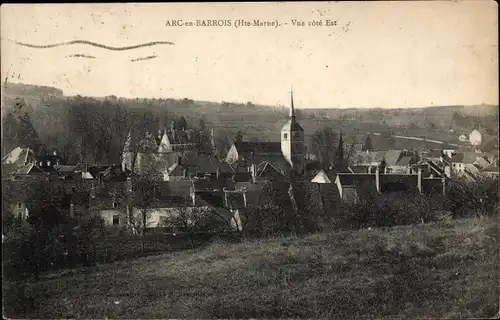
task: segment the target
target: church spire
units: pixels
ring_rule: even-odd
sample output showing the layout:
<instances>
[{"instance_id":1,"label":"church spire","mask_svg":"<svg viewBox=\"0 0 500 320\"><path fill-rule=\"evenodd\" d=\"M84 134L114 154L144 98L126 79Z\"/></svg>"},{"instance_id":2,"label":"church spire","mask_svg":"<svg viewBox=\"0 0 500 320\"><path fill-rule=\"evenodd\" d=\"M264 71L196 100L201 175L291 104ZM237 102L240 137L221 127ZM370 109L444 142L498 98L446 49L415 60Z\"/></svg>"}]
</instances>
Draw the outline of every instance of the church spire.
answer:
<instances>
[{"instance_id":1,"label":"church spire","mask_svg":"<svg viewBox=\"0 0 500 320\"><path fill-rule=\"evenodd\" d=\"M294 120L295 118L294 104L293 99L293 88L292 86L291 93L291 100L290 117Z\"/></svg>"}]
</instances>

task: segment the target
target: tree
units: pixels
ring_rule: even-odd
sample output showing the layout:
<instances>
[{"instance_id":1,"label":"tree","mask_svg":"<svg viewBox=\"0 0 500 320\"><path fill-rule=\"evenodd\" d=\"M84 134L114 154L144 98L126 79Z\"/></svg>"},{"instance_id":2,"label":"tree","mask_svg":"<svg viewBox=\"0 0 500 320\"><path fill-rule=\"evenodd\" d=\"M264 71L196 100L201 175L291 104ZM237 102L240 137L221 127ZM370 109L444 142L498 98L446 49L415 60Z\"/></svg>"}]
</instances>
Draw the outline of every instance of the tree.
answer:
<instances>
[{"instance_id":1,"label":"tree","mask_svg":"<svg viewBox=\"0 0 500 320\"><path fill-rule=\"evenodd\" d=\"M181 232L185 233L188 237L192 247L195 248L194 236L195 232L200 229L201 222L207 219L211 216L211 209L204 207L194 207L186 205L184 206L178 207L175 214L169 216L165 219L164 226L166 226L181 230Z\"/></svg>"},{"instance_id":2,"label":"tree","mask_svg":"<svg viewBox=\"0 0 500 320\"><path fill-rule=\"evenodd\" d=\"M30 115L28 113L24 113L24 114L20 119L19 131L17 137L18 144L22 147L28 147L36 151L41 145L38 134L34 128L31 119Z\"/></svg>"},{"instance_id":3,"label":"tree","mask_svg":"<svg viewBox=\"0 0 500 320\"><path fill-rule=\"evenodd\" d=\"M129 204L132 208L130 217L129 217L134 233L141 235L141 251L144 252L145 236L148 225L148 220L151 214L151 210L156 206L158 191L158 186L157 182L162 179L160 172L158 170L158 165L152 158L148 165L134 181L133 193ZM137 208L137 212L133 210Z\"/></svg>"},{"instance_id":4,"label":"tree","mask_svg":"<svg viewBox=\"0 0 500 320\"><path fill-rule=\"evenodd\" d=\"M61 240L66 234L61 232L62 226L68 222L68 195L59 187L44 181L22 181L3 189L3 201L12 204L20 201L25 203L29 211L29 216L26 224L16 218L3 221L9 223L6 230L11 247L9 266L9 272L12 276L24 278L31 276L38 280L40 273L58 264L63 256L62 244ZM10 210L4 213L9 214ZM18 237L19 232L22 236Z\"/></svg>"},{"instance_id":5,"label":"tree","mask_svg":"<svg viewBox=\"0 0 500 320\"><path fill-rule=\"evenodd\" d=\"M205 131L207 130L206 123L205 119L201 118L200 117L199 124L199 130L201 131Z\"/></svg>"},{"instance_id":6,"label":"tree","mask_svg":"<svg viewBox=\"0 0 500 320\"><path fill-rule=\"evenodd\" d=\"M238 131L234 138L234 141L237 142L241 142L243 138L243 135L241 131Z\"/></svg>"},{"instance_id":7,"label":"tree","mask_svg":"<svg viewBox=\"0 0 500 320\"><path fill-rule=\"evenodd\" d=\"M498 178L492 178L478 174L475 174L475 181L468 181L460 179L453 179L448 180L448 185L446 193L448 198L451 211L453 212L455 217L468 216L477 216L495 214L494 208L498 206L499 199Z\"/></svg>"},{"instance_id":8,"label":"tree","mask_svg":"<svg viewBox=\"0 0 500 320\"><path fill-rule=\"evenodd\" d=\"M380 173L384 173L387 166L387 164L384 156L379 166L379 169Z\"/></svg>"},{"instance_id":9,"label":"tree","mask_svg":"<svg viewBox=\"0 0 500 320\"><path fill-rule=\"evenodd\" d=\"M325 169L334 164L335 147L337 138L337 134L329 127L324 127L326 128L319 129L312 135L311 140L311 148L312 153L317 155L320 161L324 165Z\"/></svg>"},{"instance_id":10,"label":"tree","mask_svg":"<svg viewBox=\"0 0 500 320\"><path fill-rule=\"evenodd\" d=\"M365 151L372 151L373 149L373 142L370 134L368 134L362 147L362 150Z\"/></svg>"},{"instance_id":11,"label":"tree","mask_svg":"<svg viewBox=\"0 0 500 320\"><path fill-rule=\"evenodd\" d=\"M187 122L183 115L182 115L176 123L176 130L181 131L185 131L187 128Z\"/></svg>"},{"instance_id":12,"label":"tree","mask_svg":"<svg viewBox=\"0 0 500 320\"><path fill-rule=\"evenodd\" d=\"M17 134L19 131L19 125L14 116L11 112L7 112L5 116L2 119L2 156L7 152L11 151L13 148L19 144L17 140Z\"/></svg>"},{"instance_id":13,"label":"tree","mask_svg":"<svg viewBox=\"0 0 500 320\"><path fill-rule=\"evenodd\" d=\"M437 129L437 125L433 122L429 120L426 120L426 124L427 128L433 130Z\"/></svg>"},{"instance_id":14,"label":"tree","mask_svg":"<svg viewBox=\"0 0 500 320\"><path fill-rule=\"evenodd\" d=\"M297 230L297 226L298 220L295 212L292 208L291 200L288 191L288 184L285 183L281 184L273 183L275 184L268 183L263 188L259 195L258 206L246 208L242 217L242 227L243 231L254 230L266 235L272 235L281 232L288 232Z\"/></svg>"},{"instance_id":15,"label":"tree","mask_svg":"<svg viewBox=\"0 0 500 320\"><path fill-rule=\"evenodd\" d=\"M346 165L346 163L344 155L344 144L342 134L341 132L340 135L339 140L335 156L335 168L339 171L341 171L345 169Z\"/></svg>"}]
</instances>

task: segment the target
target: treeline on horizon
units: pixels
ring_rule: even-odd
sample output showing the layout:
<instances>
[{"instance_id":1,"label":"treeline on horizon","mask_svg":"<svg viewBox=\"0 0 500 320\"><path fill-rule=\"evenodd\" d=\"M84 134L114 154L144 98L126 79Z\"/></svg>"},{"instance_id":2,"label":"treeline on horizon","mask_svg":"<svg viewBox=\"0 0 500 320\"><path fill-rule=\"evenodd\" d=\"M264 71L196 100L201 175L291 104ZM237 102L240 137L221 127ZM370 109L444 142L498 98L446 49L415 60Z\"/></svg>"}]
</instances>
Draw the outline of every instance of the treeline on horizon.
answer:
<instances>
[{"instance_id":1,"label":"treeline on horizon","mask_svg":"<svg viewBox=\"0 0 500 320\"><path fill-rule=\"evenodd\" d=\"M120 162L124 143L129 133L135 139L145 136L146 132L155 133L161 128L169 128L171 122L186 121L187 127L194 130L196 135L206 138L210 136L211 128L215 128L214 133L215 144L221 156L227 151L235 137L243 135L243 141L273 141L280 129L277 123L285 121L288 113L286 107L270 108L255 105L251 102L243 103L221 102L223 103L199 102L189 99L129 99L112 96L101 98L83 97L79 96L67 97L56 95L49 97L42 97L38 103L30 99L30 103L21 98L13 99L10 93L10 98L3 101L7 103L2 119L3 134L2 149L2 156L17 146L33 148L42 153L56 149L66 163L88 162L108 164ZM315 121L324 118L335 119L341 123L376 123L389 130L398 118L400 128L408 129L409 134L418 129L427 130L450 129L450 123L455 128L462 128L467 131L479 127L488 129L492 135L498 134L498 112L486 115L475 115L463 114L457 111L449 112L441 122L436 121L436 111L389 110L375 109L344 111L335 114L334 110L315 110L298 109L297 114L303 123L313 124L307 135L309 146L308 150L322 158L321 154L328 151L318 149L316 139L324 130L335 129L332 121ZM349 140L351 133L344 131L344 138ZM324 143L331 144L336 138ZM335 143L329 147L336 149Z\"/></svg>"},{"instance_id":2,"label":"treeline on horizon","mask_svg":"<svg viewBox=\"0 0 500 320\"><path fill-rule=\"evenodd\" d=\"M194 141L206 144L211 132L203 117L185 117L181 114L169 111L168 105L176 104L176 107L188 108L194 102L188 99L180 100L158 100L120 99L112 98L100 99L76 96L71 97L51 99L43 102L35 108L27 104L21 99L5 114L2 120L3 133L2 154L4 155L15 147L30 147L39 155L51 153L56 150L65 163L87 162L101 164L120 163L124 144L130 133L133 145L149 133L157 134L159 129L170 129L172 123L179 130L183 127L191 130L194 134ZM219 129L219 137L214 140L221 148L226 148L229 141Z\"/></svg>"}]
</instances>

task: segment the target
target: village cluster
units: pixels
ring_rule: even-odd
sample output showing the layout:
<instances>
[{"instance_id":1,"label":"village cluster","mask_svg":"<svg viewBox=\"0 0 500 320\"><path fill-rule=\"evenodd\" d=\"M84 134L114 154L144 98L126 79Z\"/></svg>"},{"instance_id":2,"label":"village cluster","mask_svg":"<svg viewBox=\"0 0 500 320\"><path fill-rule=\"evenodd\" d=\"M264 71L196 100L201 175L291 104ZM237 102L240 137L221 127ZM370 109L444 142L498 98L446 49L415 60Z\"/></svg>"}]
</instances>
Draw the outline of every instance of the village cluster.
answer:
<instances>
[{"instance_id":1,"label":"village cluster","mask_svg":"<svg viewBox=\"0 0 500 320\"><path fill-rule=\"evenodd\" d=\"M403 192L415 192L423 194L446 194L447 179L457 177L472 180L479 175L499 177L498 153L479 150L483 138L481 130L474 130L467 136L460 136L460 142L468 141L468 150L377 150L377 146L370 143L363 144L343 170L334 167L327 171L306 150L303 128L296 118L292 94L289 118L281 129L279 142L251 142L236 140L222 160L208 152L201 152L195 143L190 143L188 128L164 127L146 137L137 147L133 147L129 139L125 145L121 163L105 166L88 163L68 164L62 163L56 151L42 158L38 157L28 148L17 147L2 159L3 182L10 184L12 188L23 188L22 182L28 180L48 181L60 186L70 194L69 200L60 206L72 216L78 214L100 215L106 225L122 228L129 226L129 217L139 214L140 208L134 208L126 199L135 193L135 179L148 169L152 160L160 164L156 169L161 177L157 183L154 205L148 209L146 228L168 228L168 218L177 215L182 210L210 210L227 219L233 231L242 229L241 218L245 210L259 205L259 195L266 183L291 183L296 181L313 186L321 185L319 193L326 192L322 197L335 197L340 201L356 204L362 192L370 188L378 193ZM10 207L14 215L22 219L29 218L29 209L23 192L18 192L18 199L12 202ZM366 141L371 140L368 133Z\"/></svg>"}]
</instances>

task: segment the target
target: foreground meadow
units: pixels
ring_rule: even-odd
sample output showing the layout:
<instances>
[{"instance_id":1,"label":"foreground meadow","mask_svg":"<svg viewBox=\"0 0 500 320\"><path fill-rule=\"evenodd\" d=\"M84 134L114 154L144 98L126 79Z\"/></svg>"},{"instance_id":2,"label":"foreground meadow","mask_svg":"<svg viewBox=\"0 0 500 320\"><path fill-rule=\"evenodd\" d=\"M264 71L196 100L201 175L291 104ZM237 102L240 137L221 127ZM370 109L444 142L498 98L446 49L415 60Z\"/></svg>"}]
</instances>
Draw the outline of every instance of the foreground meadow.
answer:
<instances>
[{"instance_id":1,"label":"foreground meadow","mask_svg":"<svg viewBox=\"0 0 500 320\"><path fill-rule=\"evenodd\" d=\"M499 290L498 221L491 219L465 219L442 223L314 234L303 237L283 237L246 241L236 244L214 242L207 247L46 274L38 282L18 283L4 283L4 316L10 318L253 318L352 318L356 317L399 318L491 318L499 311Z\"/></svg>"}]
</instances>

